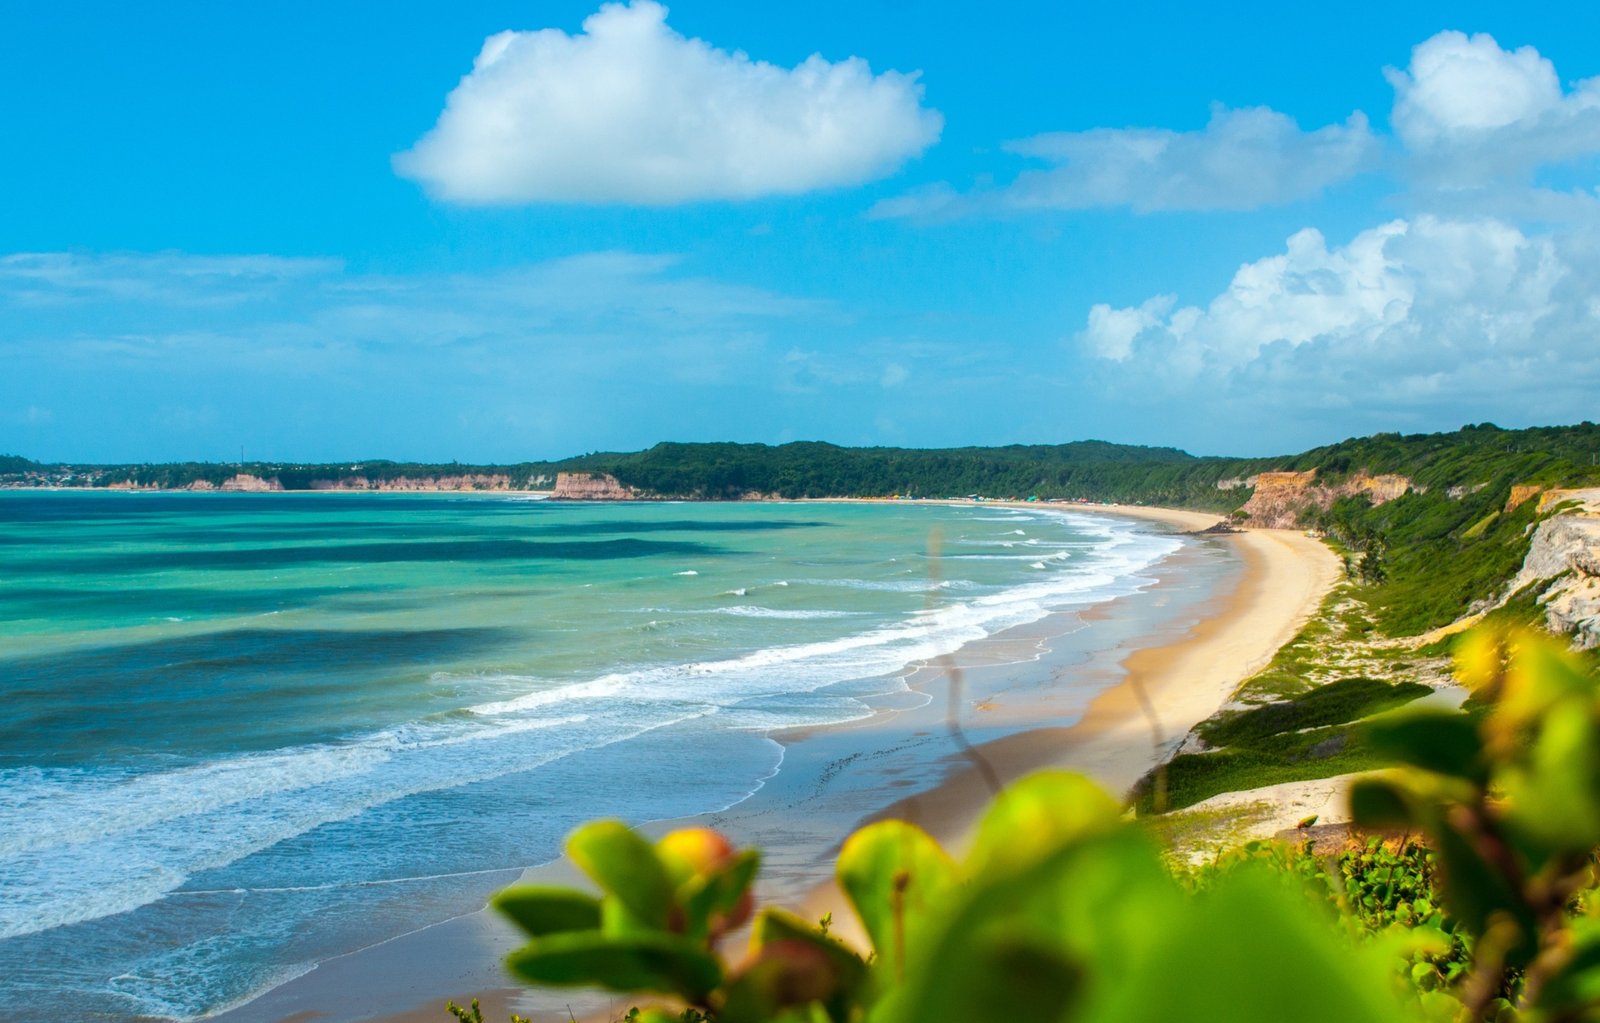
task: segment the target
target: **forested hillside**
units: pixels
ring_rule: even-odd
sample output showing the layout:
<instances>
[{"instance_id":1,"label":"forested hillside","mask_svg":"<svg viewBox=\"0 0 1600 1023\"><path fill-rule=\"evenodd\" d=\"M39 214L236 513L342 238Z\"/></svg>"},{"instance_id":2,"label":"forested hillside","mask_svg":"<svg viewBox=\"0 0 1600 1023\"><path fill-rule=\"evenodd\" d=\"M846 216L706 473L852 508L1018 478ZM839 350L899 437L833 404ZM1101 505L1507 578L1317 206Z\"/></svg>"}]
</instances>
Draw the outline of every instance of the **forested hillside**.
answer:
<instances>
[{"instance_id":1,"label":"forested hillside","mask_svg":"<svg viewBox=\"0 0 1600 1023\"><path fill-rule=\"evenodd\" d=\"M1318 484L1334 484L1354 474L1398 474L1441 499L1451 490L1508 490L1513 484L1565 485L1600 480L1600 427L1586 423L1575 426L1505 430L1486 424L1442 434L1383 434L1348 440L1299 454L1256 458L1196 457L1176 448L1121 445L1101 441L945 449L851 448L820 442L799 442L776 446L729 443L660 443L645 451L626 453L597 452L560 460L498 464L424 463L366 460L343 463L187 463L98 465L40 464L18 456L0 456L0 485L129 485L175 490L201 483L216 486L240 474L273 481L284 490L314 489L343 481L423 480L465 476L503 477L510 490L548 486L557 472L603 472L645 495L679 499L738 499L749 495L791 498L909 496L925 498L981 496L1131 502L1231 511L1251 497L1248 478L1267 470L1316 470Z\"/></svg>"}]
</instances>

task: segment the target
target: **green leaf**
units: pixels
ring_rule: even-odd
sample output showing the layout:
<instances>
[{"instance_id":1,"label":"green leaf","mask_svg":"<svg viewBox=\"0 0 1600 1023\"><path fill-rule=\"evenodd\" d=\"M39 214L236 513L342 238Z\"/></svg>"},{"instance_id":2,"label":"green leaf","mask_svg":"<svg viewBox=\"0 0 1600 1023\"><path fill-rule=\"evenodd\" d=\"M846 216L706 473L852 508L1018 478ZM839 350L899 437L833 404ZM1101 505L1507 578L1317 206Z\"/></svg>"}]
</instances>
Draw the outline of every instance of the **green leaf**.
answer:
<instances>
[{"instance_id":1,"label":"green leaf","mask_svg":"<svg viewBox=\"0 0 1600 1023\"><path fill-rule=\"evenodd\" d=\"M1527 770L1509 773L1504 785L1509 817L1514 826L1549 853L1585 852L1600 844L1600 734L1586 701L1567 700L1550 709L1534 742Z\"/></svg>"},{"instance_id":2,"label":"green leaf","mask_svg":"<svg viewBox=\"0 0 1600 1023\"><path fill-rule=\"evenodd\" d=\"M860 1004L868 975L867 963L840 942L824 934L811 922L784 910L767 908L758 915L752 931L751 945L759 957L775 959L787 966L778 973L752 974L751 983L768 986L760 997L773 997L774 975L785 991L769 1009L795 996L791 986L798 977L809 977L815 982L816 967L807 965L807 960L825 959L831 969L832 991L821 1004L828 1018L840 1023L852 1018L852 1006ZM745 1008L755 1010L761 1003L741 996L739 1000ZM796 955L796 946L803 946L810 955Z\"/></svg>"},{"instance_id":3,"label":"green leaf","mask_svg":"<svg viewBox=\"0 0 1600 1023\"><path fill-rule=\"evenodd\" d=\"M1198 1023L1278 1023L1291 1018L1300 1023L1401 1023L1412 1018L1390 992L1389 962L1343 940L1326 919L1325 911L1265 869L1241 869L1223 877L1208 894L1185 901L1152 936L1152 945L1136 961L1128 979L1099 989L1094 1003L1082 1015L1099 1023L1148 1023L1161 1020L1186 1020Z\"/></svg>"},{"instance_id":4,"label":"green leaf","mask_svg":"<svg viewBox=\"0 0 1600 1023\"><path fill-rule=\"evenodd\" d=\"M1408 792L1389 778L1368 777L1355 779L1350 786L1349 801L1352 819L1359 826L1369 828L1394 828L1415 826L1418 819Z\"/></svg>"},{"instance_id":5,"label":"green leaf","mask_svg":"<svg viewBox=\"0 0 1600 1023\"><path fill-rule=\"evenodd\" d=\"M1065 845L1118 826L1122 808L1097 784L1081 774L1046 770L1026 777L1001 792L982 819L966 864L970 875L975 876L988 871L1017 871L1041 860Z\"/></svg>"},{"instance_id":6,"label":"green leaf","mask_svg":"<svg viewBox=\"0 0 1600 1023\"><path fill-rule=\"evenodd\" d=\"M533 886L519 886L506 889L492 899L491 905L531 936L537 937L560 932L598 929L601 924L601 912L599 899L574 890Z\"/></svg>"},{"instance_id":7,"label":"green leaf","mask_svg":"<svg viewBox=\"0 0 1600 1023\"><path fill-rule=\"evenodd\" d=\"M685 910L685 932L693 937L704 938L719 921L726 923L733 915L749 890L759 868L760 854L755 850L746 850L738 855L726 868L705 877L691 879L681 889L680 898Z\"/></svg>"},{"instance_id":8,"label":"green leaf","mask_svg":"<svg viewBox=\"0 0 1600 1023\"><path fill-rule=\"evenodd\" d=\"M1466 836L1446 820L1439 819L1430 827L1430 836L1442 876L1442 898L1454 917L1475 936L1481 937L1495 918L1504 915L1516 922L1521 935L1507 951L1507 963L1513 967L1524 965L1534 949L1536 925L1532 912L1503 874L1485 861Z\"/></svg>"},{"instance_id":9,"label":"green leaf","mask_svg":"<svg viewBox=\"0 0 1600 1023\"><path fill-rule=\"evenodd\" d=\"M591 931L561 933L538 939L507 957L507 966L513 973L532 983L560 986L595 986L619 992L644 992L675 995L695 1004L702 1004L709 993L721 985L722 970L714 957L684 937L667 934L609 935Z\"/></svg>"},{"instance_id":10,"label":"green leaf","mask_svg":"<svg viewBox=\"0 0 1600 1023\"><path fill-rule=\"evenodd\" d=\"M665 868L650 843L619 821L597 821L579 828L569 836L566 845L567 855L607 893L613 896L625 911L622 915L607 915L606 923L627 930L639 928L664 930L668 926L673 906L674 892Z\"/></svg>"},{"instance_id":11,"label":"green leaf","mask_svg":"<svg viewBox=\"0 0 1600 1023\"><path fill-rule=\"evenodd\" d=\"M1046 938L1030 933L1015 933L1003 918L984 922L965 936L960 972L922 976L910 996L917 1008L914 1015L903 1017L923 1023L969 1023L992 1020L1008 1023L1057 1023L1081 994L1085 980L1083 968Z\"/></svg>"},{"instance_id":12,"label":"green leaf","mask_svg":"<svg viewBox=\"0 0 1600 1023\"><path fill-rule=\"evenodd\" d=\"M1574 942L1570 958L1546 983L1540 999L1540 1007L1554 1017L1561 1017L1564 1011L1591 1009L1600 999L1600 939L1593 922L1589 921L1589 925ZM1571 1018L1580 1018L1576 1012Z\"/></svg>"},{"instance_id":13,"label":"green leaf","mask_svg":"<svg viewBox=\"0 0 1600 1023\"><path fill-rule=\"evenodd\" d=\"M1400 711L1378 717L1361 726L1366 740L1374 750L1401 763L1481 784L1487 780L1487 769L1482 753L1482 742L1475 723L1461 712L1423 709Z\"/></svg>"},{"instance_id":14,"label":"green leaf","mask_svg":"<svg viewBox=\"0 0 1600 1023\"><path fill-rule=\"evenodd\" d=\"M925 831L904 821L885 820L860 829L845 842L835 868L840 889L848 896L880 959L898 969L905 963L905 943L914 941L930 915L946 903L948 895L959 885L959 871L953 859Z\"/></svg>"},{"instance_id":15,"label":"green leaf","mask_svg":"<svg viewBox=\"0 0 1600 1023\"><path fill-rule=\"evenodd\" d=\"M822 933L813 923L785 910L767 907L758 915L752 931L752 946L757 949L782 940L809 944L825 953L838 972L841 990L854 990L865 977L867 970L866 963L850 949L837 940Z\"/></svg>"},{"instance_id":16,"label":"green leaf","mask_svg":"<svg viewBox=\"0 0 1600 1023\"><path fill-rule=\"evenodd\" d=\"M1137 828L1124 827L1062 847L1023 870L975 875L959 893L954 908L933 918L930 934L912 950L904 985L888 988L873 1019L879 1023L965 1023L991 1019L1017 1023L1057 1023L1084 993L1079 978L1092 978L1095 984L1118 985L1129 964L1181 903L1179 890L1161 862L1159 851ZM987 1011L973 1001L972 991L993 1003Z\"/></svg>"}]
</instances>

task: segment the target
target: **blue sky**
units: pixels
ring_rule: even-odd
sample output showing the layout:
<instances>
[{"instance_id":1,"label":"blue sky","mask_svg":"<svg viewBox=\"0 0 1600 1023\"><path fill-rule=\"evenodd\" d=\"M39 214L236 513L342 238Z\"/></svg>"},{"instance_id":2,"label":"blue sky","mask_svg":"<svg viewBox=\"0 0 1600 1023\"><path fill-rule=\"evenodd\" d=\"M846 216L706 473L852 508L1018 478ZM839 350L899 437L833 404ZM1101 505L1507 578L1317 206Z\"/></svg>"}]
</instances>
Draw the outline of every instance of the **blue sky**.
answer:
<instances>
[{"instance_id":1,"label":"blue sky","mask_svg":"<svg viewBox=\"0 0 1600 1023\"><path fill-rule=\"evenodd\" d=\"M829 3L793 6L680 2L672 5L217 3L22 5L0 35L0 452L83 461L255 458L509 460L639 448L664 439L944 446L1100 438L1241 455L1286 452L1356 434L1594 420L1600 376L1600 10L1591 4L1148 5Z\"/></svg>"}]
</instances>

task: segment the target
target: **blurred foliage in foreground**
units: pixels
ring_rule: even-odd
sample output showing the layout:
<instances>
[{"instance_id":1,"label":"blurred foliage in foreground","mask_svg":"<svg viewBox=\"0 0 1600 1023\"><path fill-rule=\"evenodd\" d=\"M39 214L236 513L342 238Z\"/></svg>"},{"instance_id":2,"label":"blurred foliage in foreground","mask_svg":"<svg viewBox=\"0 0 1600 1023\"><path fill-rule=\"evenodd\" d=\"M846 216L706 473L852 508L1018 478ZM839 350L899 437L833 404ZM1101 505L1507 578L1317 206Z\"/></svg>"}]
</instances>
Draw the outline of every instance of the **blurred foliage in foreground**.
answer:
<instances>
[{"instance_id":1,"label":"blurred foliage in foreground","mask_svg":"<svg viewBox=\"0 0 1600 1023\"><path fill-rule=\"evenodd\" d=\"M707 1019L723 1023L929 1023L1196 1020L1230 1021L1579 1020L1600 1018L1600 909L1595 900L1595 848L1600 845L1600 694L1595 680L1551 641L1531 634L1481 630L1465 639L1458 666L1478 705L1475 714L1409 707L1370 722L1368 738L1405 766L1358 783L1351 804L1360 825L1387 831L1330 858L1272 843L1254 843L1196 869L1170 868L1162 850L1113 798L1080 775L1046 772L1022 780L995 799L961 860L909 822L885 821L864 827L845 841L836 876L870 943L870 950L849 947L820 925L775 907L753 911L750 889L759 858L704 828L674 832L653 844L618 822L590 823L569 838L568 853L601 893L518 886L499 895L494 904L532 938L507 961L512 972L534 984L594 986L636 997L648 1007L629 1016L643 1023ZM718 939L749 922L749 951L730 962Z\"/></svg>"}]
</instances>

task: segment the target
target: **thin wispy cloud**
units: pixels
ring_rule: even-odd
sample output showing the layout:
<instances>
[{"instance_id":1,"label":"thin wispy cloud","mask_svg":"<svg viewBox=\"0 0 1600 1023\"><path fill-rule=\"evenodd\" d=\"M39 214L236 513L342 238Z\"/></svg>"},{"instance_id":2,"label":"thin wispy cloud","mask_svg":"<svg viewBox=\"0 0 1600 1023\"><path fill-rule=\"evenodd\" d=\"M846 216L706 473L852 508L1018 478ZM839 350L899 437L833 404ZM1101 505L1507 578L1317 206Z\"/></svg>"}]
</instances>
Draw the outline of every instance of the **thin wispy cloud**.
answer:
<instances>
[{"instance_id":1,"label":"thin wispy cloud","mask_svg":"<svg viewBox=\"0 0 1600 1023\"><path fill-rule=\"evenodd\" d=\"M1047 133L1007 143L1003 149L1018 156L1051 164L1050 168L1024 170L1005 186L962 194L946 185L882 201L872 211L876 217L936 217L983 213L1125 207L1139 213L1174 211L1249 210L1310 198L1374 165L1380 150L1364 116L1357 111L1344 123L1304 132L1291 117L1265 107L1237 110L1216 106L1205 129L1187 132L1156 128L1096 129L1088 131Z\"/></svg>"}]
</instances>

